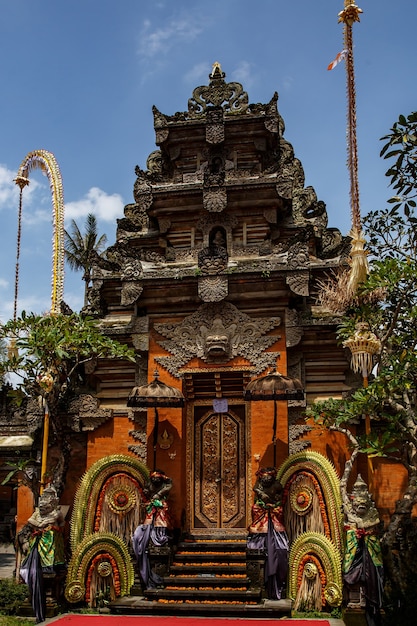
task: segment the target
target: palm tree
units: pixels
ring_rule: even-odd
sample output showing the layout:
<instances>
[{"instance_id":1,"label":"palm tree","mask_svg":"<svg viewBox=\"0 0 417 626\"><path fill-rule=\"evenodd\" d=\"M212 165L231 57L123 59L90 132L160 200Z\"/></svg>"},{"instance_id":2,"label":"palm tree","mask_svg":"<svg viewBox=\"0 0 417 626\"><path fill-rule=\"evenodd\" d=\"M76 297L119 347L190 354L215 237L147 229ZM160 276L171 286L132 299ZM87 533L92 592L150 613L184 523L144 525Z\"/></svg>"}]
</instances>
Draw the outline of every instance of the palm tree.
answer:
<instances>
[{"instance_id":1,"label":"palm tree","mask_svg":"<svg viewBox=\"0 0 417 626\"><path fill-rule=\"evenodd\" d=\"M65 257L70 268L75 271L84 270L82 278L85 282L84 303L85 308L88 304L88 289L90 284L94 253L101 254L105 247L108 237L104 234L98 237L97 226L97 221L94 214L89 213L86 218L84 235L83 236L75 220L71 220L71 235L65 229Z\"/></svg>"}]
</instances>

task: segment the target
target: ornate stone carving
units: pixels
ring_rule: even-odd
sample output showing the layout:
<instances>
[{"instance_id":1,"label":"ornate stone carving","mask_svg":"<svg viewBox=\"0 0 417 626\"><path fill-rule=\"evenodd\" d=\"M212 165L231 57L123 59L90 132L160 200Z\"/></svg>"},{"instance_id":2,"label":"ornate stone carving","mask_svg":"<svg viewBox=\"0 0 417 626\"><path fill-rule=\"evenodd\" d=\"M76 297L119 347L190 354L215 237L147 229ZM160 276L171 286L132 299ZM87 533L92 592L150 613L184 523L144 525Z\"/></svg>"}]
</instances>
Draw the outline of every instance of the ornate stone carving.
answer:
<instances>
[{"instance_id":1,"label":"ornate stone carving","mask_svg":"<svg viewBox=\"0 0 417 626\"><path fill-rule=\"evenodd\" d=\"M203 245L206 246L210 245L210 234L218 227L223 229L226 233L226 239L230 241L231 239L231 231L238 225L238 221L236 217L227 214L223 214L220 216L213 214L207 214L196 223L196 228L202 232L203 236Z\"/></svg>"},{"instance_id":2,"label":"ornate stone carving","mask_svg":"<svg viewBox=\"0 0 417 626\"><path fill-rule=\"evenodd\" d=\"M143 285L141 281L133 281L131 280L122 282L121 297L121 306L127 306L136 302L142 293L143 291Z\"/></svg>"},{"instance_id":3,"label":"ornate stone carving","mask_svg":"<svg viewBox=\"0 0 417 626\"><path fill-rule=\"evenodd\" d=\"M152 109L154 120L154 126L156 137L156 144L159 145L163 143L168 138L169 134L168 121L166 117L158 110L156 106L153 106Z\"/></svg>"},{"instance_id":4,"label":"ornate stone carving","mask_svg":"<svg viewBox=\"0 0 417 626\"><path fill-rule=\"evenodd\" d=\"M216 276L204 276L199 278L198 283L198 294L203 302L218 302L224 300L228 294L228 277L225 275L218 275Z\"/></svg>"},{"instance_id":5,"label":"ornate stone carving","mask_svg":"<svg viewBox=\"0 0 417 626\"><path fill-rule=\"evenodd\" d=\"M101 409L99 400L89 394L81 394L69 402L68 415L72 423L72 429L76 431L92 431L94 430L103 423L109 420L113 415L113 411L110 409Z\"/></svg>"},{"instance_id":6,"label":"ornate stone carving","mask_svg":"<svg viewBox=\"0 0 417 626\"><path fill-rule=\"evenodd\" d=\"M146 173L148 178L154 182L162 180L163 166L163 159L162 154L160 150L155 150L149 154L146 163L147 171Z\"/></svg>"},{"instance_id":7,"label":"ornate stone carving","mask_svg":"<svg viewBox=\"0 0 417 626\"><path fill-rule=\"evenodd\" d=\"M207 110L206 123L206 139L207 143L212 144L221 144L224 140L224 130L223 111L221 107L216 108Z\"/></svg>"},{"instance_id":8,"label":"ornate stone carving","mask_svg":"<svg viewBox=\"0 0 417 626\"><path fill-rule=\"evenodd\" d=\"M152 197L149 195L145 195L141 198L141 202L132 204L127 204L124 208L125 219L121 223L120 227L128 232L136 232L147 228L149 219L148 220L147 210L152 203Z\"/></svg>"},{"instance_id":9,"label":"ornate stone carving","mask_svg":"<svg viewBox=\"0 0 417 626\"><path fill-rule=\"evenodd\" d=\"M298 271L288 272L286 275L286 283L290 288L292 292L298 295L305 296L309 296L309 271Z\"/></svg>"},{"instance_id":10,"label":"ornate stone carving","mask_svg":"<svg viewBox=\"0 0 417 626\"><path fill-rule=\"evenodd\" d=\"M113 246L111 246L106 250L106 258L99 256L96 252L94 270L99 272L98 268L102 268L108 271L120 273L120 278L122 283L121 298L121 304L125 306L131 304L137 300L141 293L143 288L141 281L143 274L143 269L140 257L144 254L140 250L138 251L129 246L128 242L120 241ZM159 260L162 258L157 255Z\"/></svg>"},{"instance_id":11,"label":"ornate stone carving","mask_svg":"<svg viewBox=\"0 0 417 626\"><path fill-rule=\"evenodd\" d=\"M286 309L285 323L286 333L286 344L287 348L289 348L299 344L303 334L303 329L299 322L298 313L295 309Z\"/></svg>"},{"instance_id":12,"label":"ornate stone carving","mask_svg":"<svg viewBox=\"0 0 417 626\"><path fill-rule=\"evenodd\" d=\"M297 225L303 226L311 223L320 234L326 227L328 221L325 202L317 200L317 196L313 187L309 186L303 189L294 189L292 210L294 222Z\"/></svg>"},{"instance_id":13,"label":"ornate stone carving","mask_svg":"<svg viewBox=\"0 0 417 626\"><path fill-rule=\"evenodd\" d=\"M299 439L299 437L312 430L312 428L306 424L289 424L289 454L295 454L304 450L311 446L311 441L306 439Z\"/></svg>"},{"instance_id":14,"label":"ornate stone carving","mask_svg":"<svg viewBox=\"0 0 417 626\"><path fill-rule=\"evenodd\" d=\"M145 211L151 207L153 201L152 194L152 187L145 172L138 166L136 166L135 171L137 178L134 184L133 195L134 193L134 199L136 203L139 207L140 211ZM125 216L131 219L135 222L134 215L127 215Z\"/></svg>"},{"instance_id":15,"label":"ornate stone carving","mask_svg":"<svg viewBox=\"0 0 417 626\"><path fill-rule=\"evenodd\" d=\"M212 187L211 188L203 190L203 205L204 209L210 212L221 212L226 208L227 204L227 193L225 188L219 187L216 188Z\"/></svg>"},{"instance_id":16,"label":"ornate stone carving","mask_svg":"<svg viewBox=\"0 0 417 626\"><path fill-rule=\"evenodd\" d=\"M203 275L216 275L223 271L227 268L228 256L226 248L222 245L213 244L201 250L198 254L198 265Z\"/></svg>"},{"instance_id":17,"label":"ornate stone carving","mask_svg":"<svg viewBox=\"0 0 417 626\"><path fill-rule=\"evenodd\" d=\"M267 332L279 326L281 322L281 318L252 318L241 312L232 304L225 302L219 304L205 303L194 313L186 318L179 324L155 324L155 330L168 339L157 342L173 356L160 357L155 360L176 377L180 377L180 368L193 358L198 357L207 362L225 362L237 356L242 356L255 366L256 372L260 373L267 367L275 364L277 353L264 351L272 345L280 338L276 335L266 335Z\"/></svg>"},{"instance_id":18,"label":"ornate stone carving","mask_svg":"<svg viewBox=\"0 0 417 626\"><path fill-rule=\"evenodd\" d=\"M225 74L221 69L220 64L214 63L212 72L209 76L210 82L209 86L201 86L194 89L193 96L188 102L188 109L189 117L195 117L206 112L209 106L222 107L227 112L246 112L248 105L248 96L239 82L224 83Z\"/></svg>"},{"instance_id":19,"label":"ornate stone carving","mask_svg":"<svg viewBox=\"0 0 417 626\"><path fill-rule=\"evenodd\" d=\"M289 248L287 261L288 267L292 269L305 268L309 266L310 262L309 256L308 247L307 243L300 241L295 243Z\"/></svg>"},{"instance_id":20,"label":"ornate stone carving","mask_svg":"<svg viewBox=\"0 0 417 626\"><path fill-rule=\"evenodd\" d=\"M135 349L141 351L146 352L149 348L149 318L150 317L146 316L136 318L134 324L132 332L132 342Z\"/></svg>"},{"instance_id":21,"label":"ornate stone carving","mask_svg":"<svg viewBox=\"0 0 417 626\"><path fill-rule=\"evenodd\" d=\"M338 229L334 228L324 230L321 241L320 259L333 258L338 255L340 255L344 258L348 258L350 251L350 241L348 237L343 237Z\"/></svg>"},{"instance_id":22,"label":"ornate stone carving","mask_svg":"<svg viewBox=\"0 0 417 626\"><path fill-rule=\"evenodd\" d=\"M141 411L137 410L129 409L128 416L135 424L135 429L129 431L129 435L133 438L136 443L128 445L128 450L136 455L142 462L146 463L147 457L147 435L146 431L147 415L146 409Z\"/></svg>"},{"instance_id":23,"label":"ornate stone carving","mask_svg":"<svg viewBox=\"0 0 417 626\"><path fill-rule=\"evenodd\" d=\"M304 184L304 172L300 161L294 157L294 152L293 147L289 142L282 138L281 137L279 152L279 170L277 177L276 189L279 196L286 199L291 199L293 195L293 190L296 189L303 188Z\"/></svg>"}]
</instances>

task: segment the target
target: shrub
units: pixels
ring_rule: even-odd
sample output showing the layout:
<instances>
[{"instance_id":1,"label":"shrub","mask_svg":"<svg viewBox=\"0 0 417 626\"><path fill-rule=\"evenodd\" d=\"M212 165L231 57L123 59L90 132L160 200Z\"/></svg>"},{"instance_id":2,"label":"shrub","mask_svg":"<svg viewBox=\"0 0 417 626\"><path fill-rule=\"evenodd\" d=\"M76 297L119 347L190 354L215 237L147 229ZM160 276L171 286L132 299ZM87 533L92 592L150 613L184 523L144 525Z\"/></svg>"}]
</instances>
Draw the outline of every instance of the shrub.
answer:
<instances>
[{"instance_id":1,"label":"shrub","mask_svg":"<svg viewBox=\"0 0 417 626\"><path fill-rule=\"evenodd\" d=\"M16 615L23 602L29 595L27 585L18 583L13 579L0 579L0 615Z\"/></svg>"}]
</instances>

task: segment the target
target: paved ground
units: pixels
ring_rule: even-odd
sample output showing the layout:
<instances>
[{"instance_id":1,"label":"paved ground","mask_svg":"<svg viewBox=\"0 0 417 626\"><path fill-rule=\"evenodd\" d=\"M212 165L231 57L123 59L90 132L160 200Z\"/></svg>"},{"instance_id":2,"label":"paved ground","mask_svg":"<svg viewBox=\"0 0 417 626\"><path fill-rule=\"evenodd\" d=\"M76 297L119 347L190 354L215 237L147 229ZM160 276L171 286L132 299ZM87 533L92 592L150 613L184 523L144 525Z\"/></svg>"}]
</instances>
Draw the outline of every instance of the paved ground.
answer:
<instances>
[{"instance_id":1,"label":"paved ground","mask_svg":"<svg viewBox=\"0 0 417 626\"><path fill-rule=\"evenodd\" d=\"M0 578L8 578L12 577L15 569L15 553L13 545L9 544L1 543L0 546Z\"/></svg>"}]
</instances>

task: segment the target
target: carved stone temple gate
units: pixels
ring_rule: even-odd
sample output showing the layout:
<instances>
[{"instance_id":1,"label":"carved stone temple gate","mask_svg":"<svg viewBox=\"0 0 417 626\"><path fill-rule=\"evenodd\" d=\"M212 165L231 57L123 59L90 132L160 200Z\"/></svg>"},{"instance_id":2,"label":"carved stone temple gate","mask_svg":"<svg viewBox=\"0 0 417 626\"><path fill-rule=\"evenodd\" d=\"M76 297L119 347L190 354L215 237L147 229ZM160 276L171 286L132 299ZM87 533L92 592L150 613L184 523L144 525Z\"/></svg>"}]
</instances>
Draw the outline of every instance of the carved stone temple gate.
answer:
<instances>
[{"instance_id":1,"label":"carved stone temple gate","mask_svg":"<svg viewBox=\"0 0 417 626\"><path fill-rule=\"evenodd\" d=\"M346 264L350 243L337 229L328 227L326 207L310 185L306 188L303 167L284 135L285 124L278 110L277 92L267 104L251 104L241 84L227 83L220 65L215 63L207 86L197 87L188 102L188 110L168 116L153 108L157 149L148 156L145 169L136 166L132 203L125 206L123 218L118 220L116 242L95 259L87 312L97 317L104 333L136 349L136 363L99 360L86 368L86 386L98 405L96 415L73 420L75 451L62 504L72 505L79 477L108 455L125 454L150 469L156 451L156 465L171 478L170 507L177 536L244 537L249 521L257 469L277 463L287 484L287 509L302 495L310 507L298 510L298 526L311 534L295 545L294 559L301 569L312 544L318 568L330 582L336 581L340 544L334 544L338 526L334 481L326 491L320 486L329 472L321 462L298 457L296 471L287 466L289 454L303 454L309 448L326 456L339 473L346 457L345 441L333 432L322 436L304 422L305 406L319 398L340 397L358 383L349 376L349 360L336 338L337 321L320 308L317 298L319 281ZM306 400L277 403L276 451L271 442L274 411L273 402L244 402L244 390L249 382L273 369L302 382ZM155 433L154 411L128 407L127 401L132 388L148 384L157 369L162 382L183 392L185 408L161 407ZM309 522L324 513L326 537ZM122 549L109 538L109 554L115 559ZM325 469L305 475L305 466L312 463ZM82 559L82 574L92 565ZM129 503L130 492L126 487L123 500ZM296 593L297 575L290 588ZM122 496L118 482L114 494Z\"/></svg>"}]
</instances>

